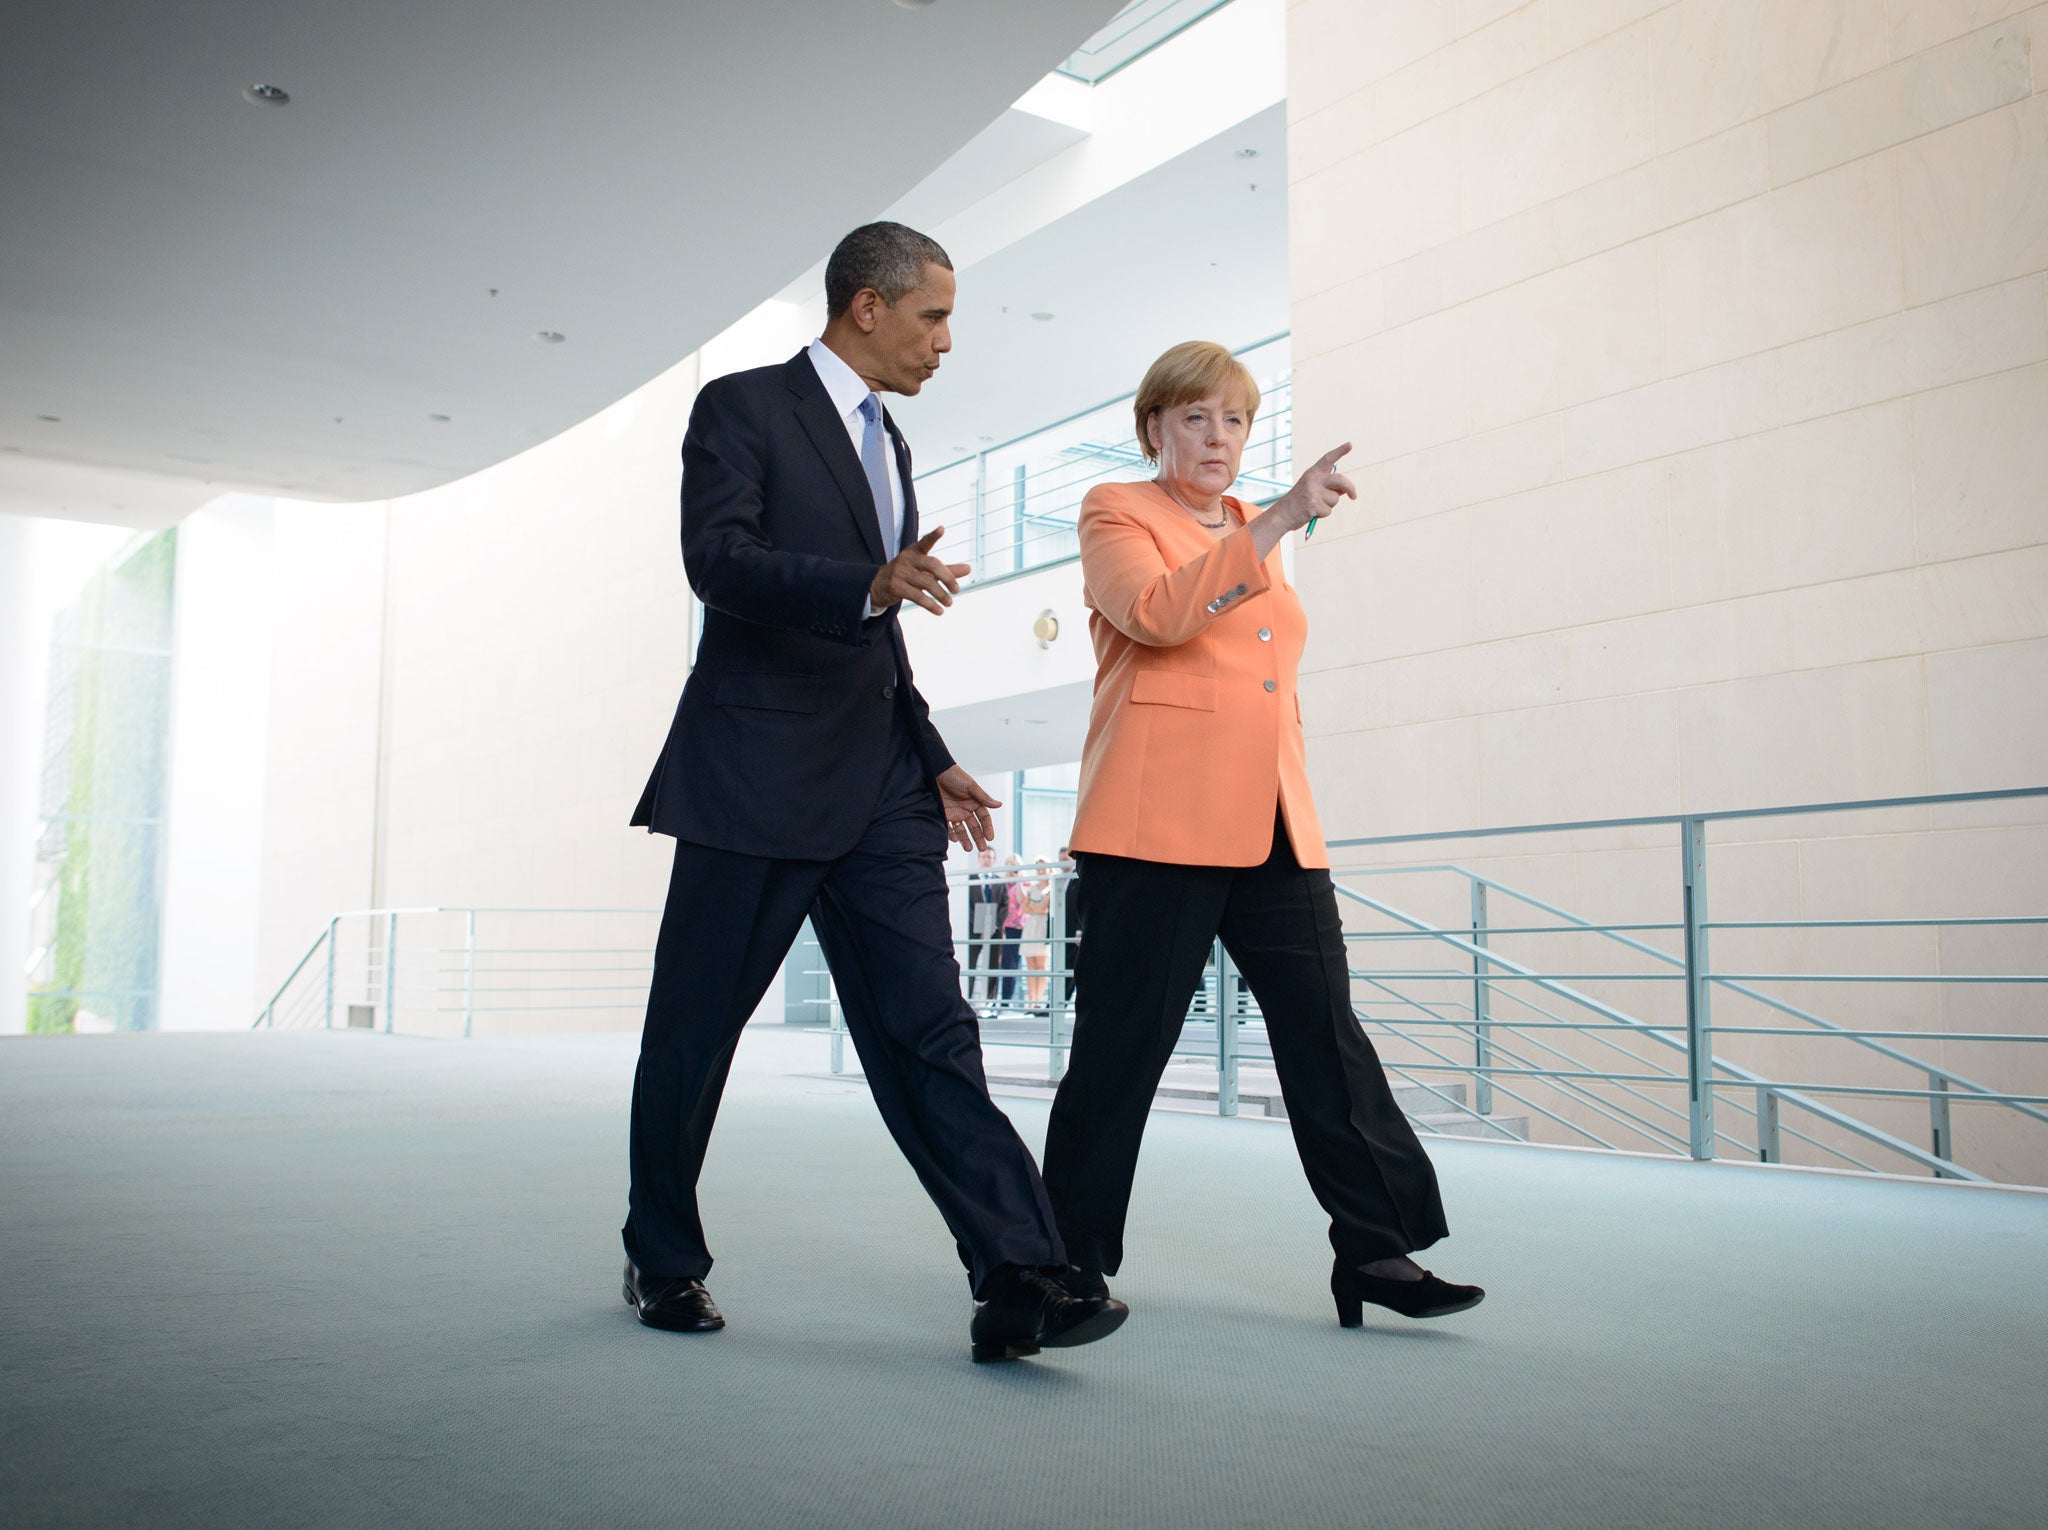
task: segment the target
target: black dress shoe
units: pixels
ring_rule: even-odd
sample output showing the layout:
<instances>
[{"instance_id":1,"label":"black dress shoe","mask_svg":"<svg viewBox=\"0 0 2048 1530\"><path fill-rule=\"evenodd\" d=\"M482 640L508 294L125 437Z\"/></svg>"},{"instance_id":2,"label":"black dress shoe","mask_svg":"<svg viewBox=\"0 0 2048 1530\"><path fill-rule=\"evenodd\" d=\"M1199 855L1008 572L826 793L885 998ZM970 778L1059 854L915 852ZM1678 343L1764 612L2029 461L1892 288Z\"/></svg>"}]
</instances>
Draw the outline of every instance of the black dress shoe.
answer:
<instances>
[{"instance_id":1,"label":"black dress shoe","mask_svg":"<svg viewBox=\"0 0 2048 1530\"><path fill-rule=\"evenodd\" d=\"M1331 1286L1341 1326L1349 1328L1362 1326L1362 1302L1371 1302L1411 1318L1428 1318L1459 1312L1475 1307L1484 1299L1485 1291L1476 1285L1461 1285L1445 1282L1426 1270L1420 1280L1412 1281L1373 1276L1338 1262L1333 1268Z\"/></svg>"},{"instance_id":2,"label":"black dress shoe","mask_svg":"<svg viewBox=\"0 0 2048 1530\"><path fill-rule=\"evenodd\" d=\"M1077 1266L1068 1266L1057 1273L1054 1278L1060 1283L1070 1296L1085 1300L1103 1299L1109 1297L1109 1289L1102 1271Z\"/></svg>"},{"instance_id":3,"label":"black dress shoe","mask_svg":"<svg viewBox=\"0 0 2048 1530\"><path fill-rule=\"evenodd\" d=\"M1128 1315L1127 1305L1107 1295L1081 1297L1071 1294L1060 1278L1065 1270L1006 1265L992 1274L987 1298L977 1303L970 1330L972 1359L979 1362L1022 1358L1039 1352L1042 1347L1075 1347L1103 1338L1116 1330Z\"/></svg>"},{"instance_id":4,"label":"black dress shoe","mask_svg":"<svg viewBox=\"0 0 2048 1530\"><path fill-rule=\"evenodd\" d=\"M641 1272L629 1259L625 1266L623 1281L624 1300L635 1309L640 1322L650 1327L677 1332L707 1332L722 1329L726 1323L702 1282L696 1278L652 1276Z\"/></svg>"}]
</instances>

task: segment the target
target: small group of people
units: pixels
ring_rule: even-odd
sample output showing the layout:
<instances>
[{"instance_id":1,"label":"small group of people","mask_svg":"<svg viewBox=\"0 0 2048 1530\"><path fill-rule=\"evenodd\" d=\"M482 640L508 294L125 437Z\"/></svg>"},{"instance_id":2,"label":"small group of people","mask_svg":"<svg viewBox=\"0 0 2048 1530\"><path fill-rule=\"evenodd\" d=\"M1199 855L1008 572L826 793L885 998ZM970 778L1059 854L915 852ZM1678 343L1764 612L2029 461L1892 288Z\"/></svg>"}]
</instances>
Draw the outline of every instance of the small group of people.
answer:
<instances>
[{"instance_id":1,"label":"small group of people","mask_svg":"<svg viewBox=\"0 0 2048 1530\"><path fill-rule=\"evenodd\" d=\"M1438 1278L1411 1257L1448 1233L1437 1178L1352 1007L1343 929L1308 780L1296 678L1308 621L1283 569L1281 542L1357 495L1331 449L1263 510L1229 495L1259 399L1257 383L1224 347L1200 341L1173 345L1146 371L1133 401L1134 438L1153 478L1090 489L1078 518L1081 567L1097 671L1070 841L1087 923L1073 950L1075 1019L1067 1069L1050 1114L1042 1170L986 1088L976 1014L961 989L944 867L948 843L988 853L999 803L952 759L914 685L898 612L906 602L943 618L971 568L932 555L943 528L920 530L909 449L880 395L919 393L949 352L956 277L942 247L902 224L873 223L848 234L827 262L825 332L786 363L718 377L699 391L683 442L682 547L685 569L705 609L696 663L633 821L677 840L633 1091L624 1298L650 1328L707 1333L726 1323L703 1282L711 1267L695 1190L735 1044L807 915L816 928L864 1074L887 1127L937 1207L969 1272L971 1357L999 1361L1104 1339L1129 1315L1106 1283L1123 1266L1129 1198L1149 1108L1213 946L1219 940L1261 1008L1302 1169L1330 1221L1332 1294L1341 1326L1358 1326L1366 1303L1417 1319L1468 1310L1485 1292ZM998 877L1006 948L1044 947L1051 892L1045 875L1006 866Z\"/></svg>"},{"instance_id":2,"label":"small group of people","mask_svg":"<svg viewBox=\"0 0 2048 1530\"><path fill-rule=\"evenodd\" d=\"M1056 985L1062 1002L1072 995L1074 962L1084 918L1085 902L1069 847L1061 846L1056 868L1040 857L1028 873L1013 853L997 868L993 850L984 845L977 851L977 868L967 880L968 956L965 991L971 1004L979 998L983 1016L995 1015L1021 997L1031 1014L1046 1016L1054 989L1053 956L1059 954L1062 973ZM1017 977L1020 961L1025 975Z\"/></svg>"}]
</instances>

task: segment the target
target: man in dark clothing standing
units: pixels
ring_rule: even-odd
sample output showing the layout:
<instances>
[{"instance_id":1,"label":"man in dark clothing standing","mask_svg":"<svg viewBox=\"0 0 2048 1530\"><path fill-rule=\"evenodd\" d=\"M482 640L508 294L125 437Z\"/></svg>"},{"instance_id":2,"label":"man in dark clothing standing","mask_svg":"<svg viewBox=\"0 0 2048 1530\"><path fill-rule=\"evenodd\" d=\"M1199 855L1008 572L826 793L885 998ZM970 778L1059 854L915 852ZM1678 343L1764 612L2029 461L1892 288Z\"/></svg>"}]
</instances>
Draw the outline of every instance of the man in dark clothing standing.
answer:
<instances>
[{"instance_id":1,"label":"man in dark clothing standing","mask_svg":"<svg viewBox=\"0 0 2048 1530\"><path fill-rule=\"evenodd\" d=\"M995 999L1004 912L1007 905L1007 885L995 869L993 849L982 847L977 854L978 870L968 878L968 929L967 993L970 1003L974 998L975 974L981 972L981 998L987 1002Z\"/></svg>"},{"instance_id":2,"label":"man in dark clothing standing","mask_svg":"<svg viewBox=\"0 0 2048 1530\"><path fill-rule=\"evenodd\" d=\"M837 246L826 268L828 322L820 339L785 363L713 379L698 394L683 445L682 542L686 573L706 608L696 664L633 821L678 840L634 1085L625 1296L648 1326L694 1332L724 1327L702 1280L711 1266L694 1191L736 1042L808 914L817 930L863 1069L888 1128L942 1214L972 1277L974 1358L1009 1358L1104 1337L1123 1321L1123 1304L1062 1286L1065 1256L1035 1163L987 1092L975 1018L959 992L943 866L948 837L967 847L988 844L996 802L952 760L913 684L897 608L906 599L942 616L969 570L930 555L943 527L920 537L908 448L878 395L918 393L947 353L955 284L950 262L936 242L898 224L858 228Z\"/></svg>"}]
</instances>

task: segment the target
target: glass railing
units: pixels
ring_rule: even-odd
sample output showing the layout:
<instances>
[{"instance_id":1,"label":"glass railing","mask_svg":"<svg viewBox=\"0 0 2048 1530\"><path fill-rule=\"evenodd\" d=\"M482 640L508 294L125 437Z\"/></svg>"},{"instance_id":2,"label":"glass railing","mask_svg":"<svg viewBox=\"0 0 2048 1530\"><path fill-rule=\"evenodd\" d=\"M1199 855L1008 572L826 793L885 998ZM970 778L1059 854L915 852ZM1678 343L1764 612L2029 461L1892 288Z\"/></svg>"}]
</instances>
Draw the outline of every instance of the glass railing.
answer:
<instances>
[{"instance_id":1,"label":"glass railing","mask_svg":"<svg viewBox=\"0 0 2048 1530\"><path fill-rule=\"evenodd\" d=\"M1131 0L1103 28L1084 42L1055 72L1091 85L1095 85L1230 2L1226 0Z\"/></svg>"},{"instance_id":2,"label":"glass railing","mask_svg":"<svg viewBox=\"0 0 2048 1530\"><path fill-rule=\"evenodd\" d=\"M944 525L948 532L936 550L945 560L971 564L970 586L1029 572L1078 557L1076 526L1082 497L1098 483L1150 478L1153 471L1138 451L1130 408L1133 391L1074 416L916 476L919 519L924 526ZM1235 496L1263 504L1291 487L1292 427L1289 337L1281 335L1237 352L1261 388L1262 398L1243 456Z\"/></svg>"}]
</instances>

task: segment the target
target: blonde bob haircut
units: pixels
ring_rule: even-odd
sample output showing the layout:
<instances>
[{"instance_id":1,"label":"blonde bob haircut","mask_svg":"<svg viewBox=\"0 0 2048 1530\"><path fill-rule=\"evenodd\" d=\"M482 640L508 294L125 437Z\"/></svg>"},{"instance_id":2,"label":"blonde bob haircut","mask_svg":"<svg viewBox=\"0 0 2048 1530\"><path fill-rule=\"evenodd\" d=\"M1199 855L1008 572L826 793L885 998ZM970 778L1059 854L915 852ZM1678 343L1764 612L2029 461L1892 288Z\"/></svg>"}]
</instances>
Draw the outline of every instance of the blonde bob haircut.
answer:
<instances>
[{"instance_id":1,"label":"blonde bob haircut","mask_svg":"<svg viewBox=\"0 0 2048 1530\"><path fill-rule=\"evenodd\" d=\"M1222 345L1204 341L1188 341L1169 348L1147 370L1134 401L1136 437L1146 463L1156 463L1158 454L1151 442L1148 427L1155 414L1215 395L1241 397L1248 427L1257 410L1262 394L1247 368Z\"/></svg>"}]
</instances>

